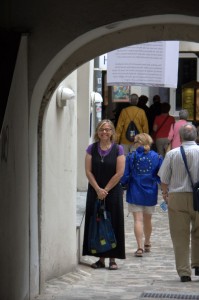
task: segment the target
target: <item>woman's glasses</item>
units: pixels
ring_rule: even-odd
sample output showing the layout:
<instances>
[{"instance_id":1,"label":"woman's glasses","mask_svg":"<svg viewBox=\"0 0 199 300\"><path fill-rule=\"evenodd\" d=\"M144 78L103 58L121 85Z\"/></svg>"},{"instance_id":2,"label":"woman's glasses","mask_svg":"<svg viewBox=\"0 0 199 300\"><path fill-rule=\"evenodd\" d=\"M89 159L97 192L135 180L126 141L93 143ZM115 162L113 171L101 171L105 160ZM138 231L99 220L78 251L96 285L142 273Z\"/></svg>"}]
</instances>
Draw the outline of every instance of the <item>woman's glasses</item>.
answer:
<instances>
[{"instance_id":1,"label":"woman's glasses","mask_svg":"<svg viewBox=\"0 0 199 300\"><path fill-rule=\"evenodd\" d=\"M113 129L107 128L101 128L100 127L99 132L105 132L103 131L108 132L109 132Z\"/></svg>"}]
</instances>

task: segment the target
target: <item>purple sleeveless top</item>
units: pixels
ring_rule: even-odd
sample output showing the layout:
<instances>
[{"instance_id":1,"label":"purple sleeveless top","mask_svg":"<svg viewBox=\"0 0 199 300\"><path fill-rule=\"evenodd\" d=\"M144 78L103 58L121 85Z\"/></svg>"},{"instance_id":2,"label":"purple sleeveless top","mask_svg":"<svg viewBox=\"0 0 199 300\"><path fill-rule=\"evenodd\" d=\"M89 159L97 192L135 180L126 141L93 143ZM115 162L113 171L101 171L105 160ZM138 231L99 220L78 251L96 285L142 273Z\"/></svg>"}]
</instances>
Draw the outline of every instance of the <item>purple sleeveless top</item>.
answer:
<instances>
[{"instance_id":1,"label":"purple sleeveless top","mask_svg":"<svg viewBox=\"0 0 199 300\"><path fill-rule=\"evenodd\" d=\"M113 142L111 146L108 150L102 150L99 145L99 141L98 144L98 153L101 155L106 156L111 150L113 146ZM118 145L118 156L123 155L124 155L124 150L122 145ZM86 150L87 153L91 155L91 152L93 144L90 144Z\"/></svg>"}]
</instances>

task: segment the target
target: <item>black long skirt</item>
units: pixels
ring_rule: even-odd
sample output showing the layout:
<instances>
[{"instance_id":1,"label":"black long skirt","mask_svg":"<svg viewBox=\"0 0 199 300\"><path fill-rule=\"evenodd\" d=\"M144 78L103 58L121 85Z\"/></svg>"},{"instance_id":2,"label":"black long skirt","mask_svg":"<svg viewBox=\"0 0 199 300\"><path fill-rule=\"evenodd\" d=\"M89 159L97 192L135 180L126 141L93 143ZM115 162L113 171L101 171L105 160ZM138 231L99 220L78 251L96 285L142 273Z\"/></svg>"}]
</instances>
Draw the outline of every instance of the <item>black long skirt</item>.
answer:
<instances>
[{"instance_id":1,"label":"black long skirt","mask_svg":"<svg viewBox=\"0 0 199 300\"><path fill-rule=\"evenodd\" d=\"M94 189L89 184L87 195L86 209L85 220L84 237L83 246L83 255L86 255L99 257L125 259L125 242L124 223L123 200L123 192L119 184L111 190L106 198L105 203L107 211L109 211L111 215L111 220L112 224L115 234L117 242L117 246L113 249L103 253L93 254L88 250L88 238L89 222L94 210L94 206L96 199L96 193Z\"/></svg>"}]
</instances>

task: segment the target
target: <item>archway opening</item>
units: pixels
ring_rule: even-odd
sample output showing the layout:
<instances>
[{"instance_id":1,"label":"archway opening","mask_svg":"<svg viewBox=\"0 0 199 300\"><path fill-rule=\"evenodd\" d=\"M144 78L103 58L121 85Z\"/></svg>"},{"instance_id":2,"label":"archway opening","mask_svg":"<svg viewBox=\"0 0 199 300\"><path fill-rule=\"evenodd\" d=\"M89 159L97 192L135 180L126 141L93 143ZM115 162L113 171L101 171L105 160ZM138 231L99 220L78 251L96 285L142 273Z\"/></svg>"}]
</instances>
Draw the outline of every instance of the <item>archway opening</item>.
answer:
<instances>
[{"instance_id":1,"label":"archway opening","mask_svg":"<svg viewBox=\"0 0 199 300\"><path fill-rule=\"evenodd\" d=\"M107 25L101 31L101 35L96 38L98 33L97 29L95 37L95 31L86 35L90 38L85 42L81 37L79 40L78 47L74 42L74 45L67 46L63 49L61 54L58 54L54 61L61 55L62 57L62 64L56 66L57 72L55 69L48 73L48 66L44 72L45 84L42 82L38 82L33 94L32 100L33 106L31 112L31 134L33 138L30 142L38 145L38 155L37 157L37 152L34 152L34 160L38 168L37 170L38 180L37 182L37 176L34 176L32 183L40 196L39 202L41 205L42 198L42 194L39 188L41 185L42 163L41 159L42 149L43 120L46 108L53 94L60 83L65 78L78 67L93 58L114 49L138 43L148 42L149 41L172 40L180 40L185 41L198 42L198 24L191 18L182 16L177 19L173 16L163 16L166 21L163 26L163 21L160 21L161 17L160 15L155 24L154 18L144 18L135 25L135 20L132 20L131 25L127 25L120 28L115 27L112 25ZM37 211L33 209L31 217L38 220L37 215ZM37 230L37 226L41 229L42 225L35 222L33 222L35 231ZM40 254L35 247L31 250L39 258ZM39 120L39 127L37 127L37 122L32 119ZM32 152L37 150L37 149L30 147ZM72 49L70 56L69 54L68 48ZM38 215L42 216L42 211L40 210ZM37 129L39 129L39 134L37 137ZM44 88L40 88L42 84ZM39 187L36 183L39 182ZM39 238L37 243L40 243ZM103 32L104 29L106 33Z\"/></svg>"}]
</instances>

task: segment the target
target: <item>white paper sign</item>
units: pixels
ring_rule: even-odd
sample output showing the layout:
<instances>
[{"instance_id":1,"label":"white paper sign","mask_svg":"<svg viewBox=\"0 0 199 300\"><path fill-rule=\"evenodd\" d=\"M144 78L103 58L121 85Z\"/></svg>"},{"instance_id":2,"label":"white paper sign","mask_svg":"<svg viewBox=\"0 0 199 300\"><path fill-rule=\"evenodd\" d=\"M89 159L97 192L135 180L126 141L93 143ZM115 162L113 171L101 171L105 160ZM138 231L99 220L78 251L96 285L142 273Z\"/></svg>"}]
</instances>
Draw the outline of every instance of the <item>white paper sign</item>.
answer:
<instances>
[{"instance_id":1,"label":"white paper sign","mask_svg":"<svg viewBox=\"0 0 199 300\"><path fill-rule=\"evenodd\" d=\"M179 49L179 41L161 41L159 42L154 42L136 45L118 49L108 53L107 56L107 85L132 85L151 86L177 88L178 69Z\"/></svg>"}]
</instances>

